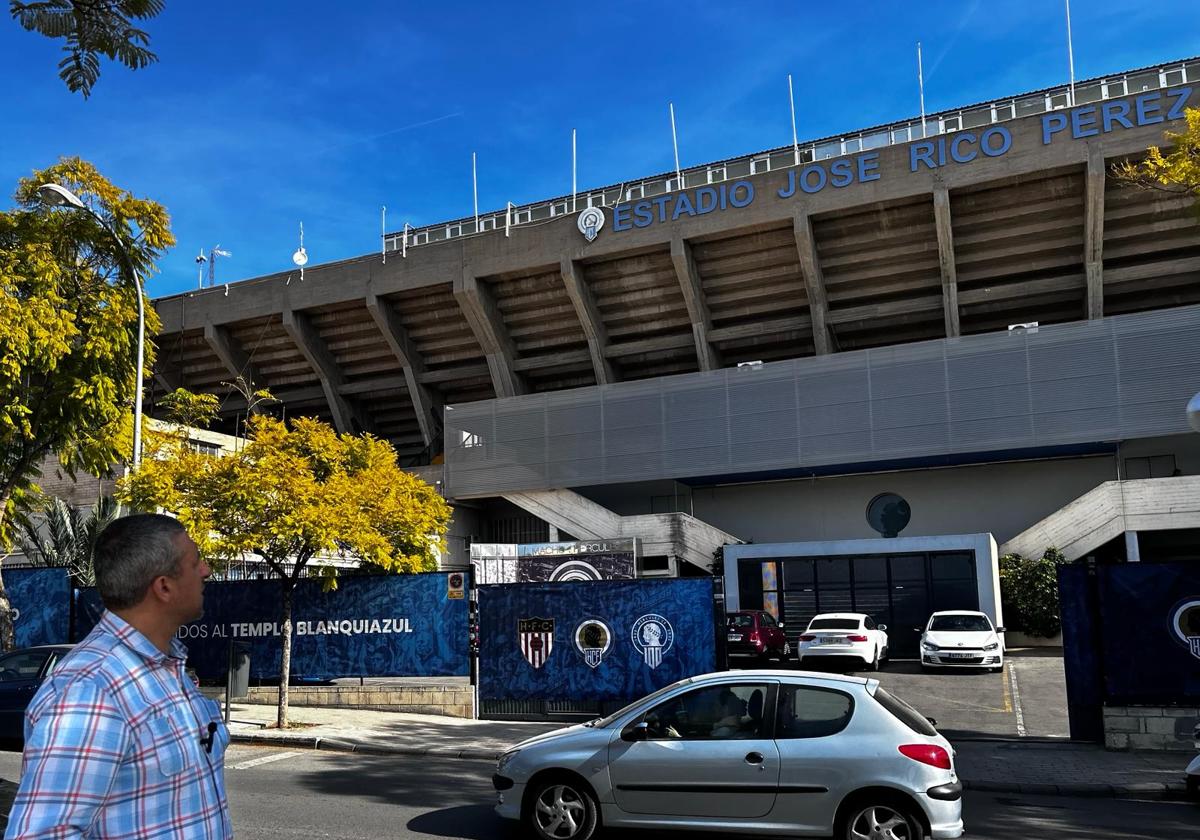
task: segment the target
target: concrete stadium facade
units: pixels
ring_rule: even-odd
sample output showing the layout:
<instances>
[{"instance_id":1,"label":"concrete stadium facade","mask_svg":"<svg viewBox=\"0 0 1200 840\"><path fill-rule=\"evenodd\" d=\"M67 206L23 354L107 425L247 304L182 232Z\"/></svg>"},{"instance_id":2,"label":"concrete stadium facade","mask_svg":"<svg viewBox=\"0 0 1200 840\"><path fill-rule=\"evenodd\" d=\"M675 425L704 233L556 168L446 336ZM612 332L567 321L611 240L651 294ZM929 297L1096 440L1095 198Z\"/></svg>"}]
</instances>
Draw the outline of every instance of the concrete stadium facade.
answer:
<instances>
[{"instance_id":1,"label":"concrete stadium facade","mask_svg":"<svg viewBox=\"0 0 1200 840\"><path fill-rule=\"evenodd\" d=\"M456 503L452 562L465 562L467 543L638 537L644 574L706 573L717 548L735 542L838 542L874 537L863 510L883 490L904 495L913 510L904 538L991 533L999 549L1040 553L1051 539L1077 557L1149 559L1200 554L1200 436L1188 433L1183 407L1200 386L1200 227L1186 196L1127 188L1111 177L1113 163L1141 156L1200 102L1200 60L1190 59L1077 83L1073 107L1065 88L1034 92L927 117L898 124L716 163L587 193L386 236L384 253L269 276L159 299L157 392L180 387L221 394L227 424L246 406L224 383L239 375L273 391L287 414L316 414L344 431L367 430L393 441L401 457ZM590 241L579 214L594 207L604 218Z\"/></svg>"}]
</instances>

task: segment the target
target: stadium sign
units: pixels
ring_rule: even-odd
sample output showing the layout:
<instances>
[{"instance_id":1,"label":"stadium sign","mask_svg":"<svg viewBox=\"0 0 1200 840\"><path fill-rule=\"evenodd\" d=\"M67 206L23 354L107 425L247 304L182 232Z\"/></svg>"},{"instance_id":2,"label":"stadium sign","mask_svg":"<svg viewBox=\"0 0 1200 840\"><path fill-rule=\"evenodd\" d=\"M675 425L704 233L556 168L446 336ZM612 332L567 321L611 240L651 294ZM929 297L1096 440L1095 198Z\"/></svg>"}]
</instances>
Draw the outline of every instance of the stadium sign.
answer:
<instances>
[{"instance_id":1,"label":"stadium sign","mask_svg":"<svg viewBox=\"0 0 1200 840\"><path fill-rule=\"evenodd\" d=\"M1184 109L1194 90L1187 86L1140 94L1131 99L1113 100L1040 114L1040 145L1049 145L1061 139L1080 140L1118 131L1184 119ZM753 181L741 179L614 205L612 230L617 233L692 216L743 208L755 202L756 192ZM967 130L913 142L908 146L908 171L933 170L952 165L967 165L983 157L999 157L1009 154L1015 146L1011 130L1003 124L991 126L979 132ZM776 193L779 199L789 199L801 194L814 194L831 187L837 189L884 178L877 151L819 161L788 169ZM587 225L590 242L603 223ZM582 232L585 224L582 215L579 221ZM591 207L583 213L596 212Z\"/></svg>"}]
</instances>

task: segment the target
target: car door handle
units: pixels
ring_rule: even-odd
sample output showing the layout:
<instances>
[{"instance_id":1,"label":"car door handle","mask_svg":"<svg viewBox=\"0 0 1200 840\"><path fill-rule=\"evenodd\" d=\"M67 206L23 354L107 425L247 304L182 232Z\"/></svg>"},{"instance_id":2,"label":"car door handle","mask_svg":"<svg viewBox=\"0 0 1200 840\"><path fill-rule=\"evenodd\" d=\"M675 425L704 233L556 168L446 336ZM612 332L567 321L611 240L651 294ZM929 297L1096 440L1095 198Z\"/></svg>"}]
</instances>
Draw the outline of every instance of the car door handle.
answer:
<instances>
[{"instance_id":1,"label":"car door handle","mask_svg":"<svg viewBox=\"0 0 1200 840\"><path fill-rule=\"evenodd\" d=\"M748 753L745 757L746 763L753 765L761 765L764 759L762 754L756 751Z\"/></svg>"}]
</instances>

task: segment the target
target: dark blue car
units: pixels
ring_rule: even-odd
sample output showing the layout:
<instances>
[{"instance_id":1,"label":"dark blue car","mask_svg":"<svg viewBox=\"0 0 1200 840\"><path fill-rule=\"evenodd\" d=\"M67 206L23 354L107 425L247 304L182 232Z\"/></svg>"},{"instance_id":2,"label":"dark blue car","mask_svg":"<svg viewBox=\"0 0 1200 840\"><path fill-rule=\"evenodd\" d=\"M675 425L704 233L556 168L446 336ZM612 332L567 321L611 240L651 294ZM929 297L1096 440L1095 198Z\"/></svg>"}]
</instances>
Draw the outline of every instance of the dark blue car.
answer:
<instances>
[{"instance_id":1,"label":"dark blue car","mask_svg":"<svg viewBox=\"0 0 1200 840\"><path fill-rule=\"evenodd\" d=\"M0 743L7 745L20 745L23 741L24 713L42 681L71 649L71 645L47 645L16 650L0 656Z\"/></svg>"}]
</instances>

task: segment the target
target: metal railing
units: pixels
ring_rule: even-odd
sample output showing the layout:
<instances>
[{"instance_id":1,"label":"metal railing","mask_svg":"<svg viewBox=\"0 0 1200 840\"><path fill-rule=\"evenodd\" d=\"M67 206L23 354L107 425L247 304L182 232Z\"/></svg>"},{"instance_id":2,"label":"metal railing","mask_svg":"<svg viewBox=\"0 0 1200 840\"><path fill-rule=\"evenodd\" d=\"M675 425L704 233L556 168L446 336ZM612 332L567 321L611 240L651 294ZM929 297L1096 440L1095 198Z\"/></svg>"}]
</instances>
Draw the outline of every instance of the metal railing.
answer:
<instances>
[{"instance_id":1,"label":"metal railing","mask_svg":"<svg viewBox=\"0 0 1200 840\"><path fill-rule=\"evenodd\" d=\"M789 145L684 170L680 183L673 172L521 206L508 205L505 209L451 221L383 234L384 253L407 250L436 242L509 230L513 227L545 222L591 207L604 207L688 188L717 183L916 140L1150 90L1200 82L1200 56L1075 83L1073 103L1068 84L973 105L846 134L807 141L795 147Z\"/></svg>"}]
</instances>

